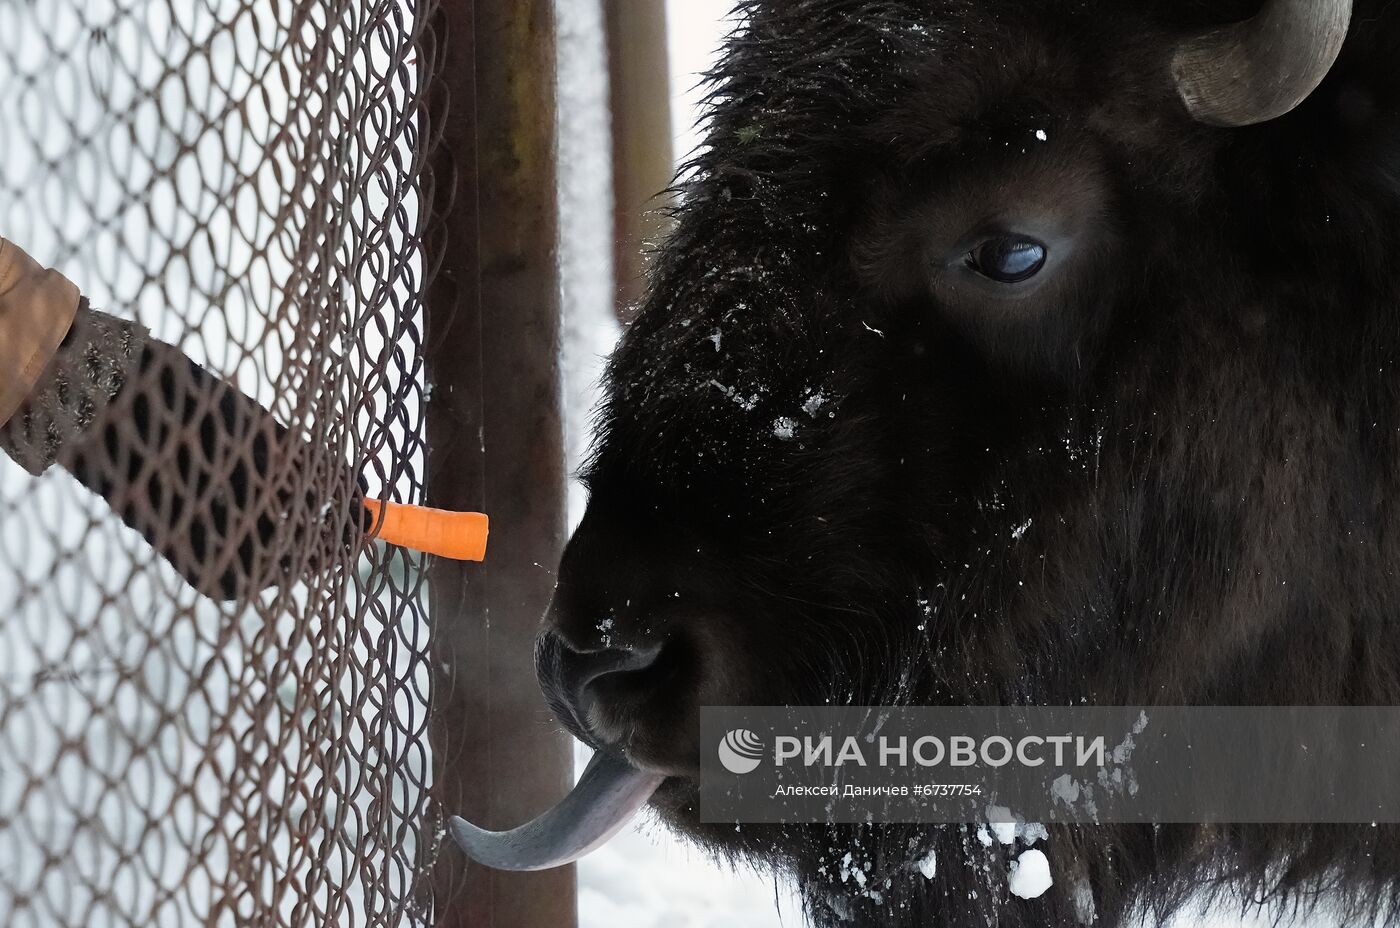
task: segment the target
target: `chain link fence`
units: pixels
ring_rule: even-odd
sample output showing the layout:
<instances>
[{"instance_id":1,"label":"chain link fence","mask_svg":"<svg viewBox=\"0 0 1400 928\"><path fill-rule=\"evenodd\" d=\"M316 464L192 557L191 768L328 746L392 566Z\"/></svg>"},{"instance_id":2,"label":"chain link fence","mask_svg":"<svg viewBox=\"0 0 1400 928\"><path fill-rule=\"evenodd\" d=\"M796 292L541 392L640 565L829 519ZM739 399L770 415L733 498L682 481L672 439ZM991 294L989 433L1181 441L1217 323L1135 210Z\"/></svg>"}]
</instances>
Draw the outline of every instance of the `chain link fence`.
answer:
<instances>
[{"instance_id":1,"label":"chain link fence","mask_svg":"<svg viewBox=\"0 0 1400 928\"><path fill-rule=\"evenodd\" d=\"M189 488L194 507L217 507L233 468L248 466L275 509L271 526L220 524L239 546L280 538L277 555L252 559L247 595L230 605L200 595L102 500L57 467L37 479L0 456L0 926L337 925L431 924L433 912L428 876L444 840L432 793L428 716L431 682L423 566L413 554L362 543L352 516L331 502L353 497L357 477L371 495L420 503L424 493L423 288L432 263L419 235L431 196L423 84L433 52L430 0L0 0L0 233L78 283L93 307L139 323L266 407L287 431L250 431L206 461L210 478ZM137 432L118 403L107 426L111 442L141 444L142 459L186 465L191 426ZM161 373L148 373L141 390L161 390Z\"/></svg>"}]
</instances>

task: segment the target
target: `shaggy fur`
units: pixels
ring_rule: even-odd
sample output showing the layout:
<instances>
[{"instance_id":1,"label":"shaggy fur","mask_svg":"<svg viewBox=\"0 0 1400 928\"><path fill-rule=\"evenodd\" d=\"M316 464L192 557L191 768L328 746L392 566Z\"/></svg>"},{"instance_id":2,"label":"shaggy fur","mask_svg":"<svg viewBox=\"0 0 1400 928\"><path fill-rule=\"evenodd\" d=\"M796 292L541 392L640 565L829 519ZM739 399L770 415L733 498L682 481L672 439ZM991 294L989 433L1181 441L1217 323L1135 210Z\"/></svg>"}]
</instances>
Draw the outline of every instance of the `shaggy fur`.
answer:
<instances>
[{"instance_id":1,"label":"shaggy fur","mask_svg":"<svg viewBox=\"0 0 1400 928\"><path fill-rule=\"evenodd\" d=\"M1253 14L1259 2L1041 0L751 0L714 80L708 146L684 175L679 227L658 256L649 302L614 357L588 515L565 558L552 626L579 648L649 639L667 642L658 667L605 695L603 740L620 742L636 762L674 773L653 802L667 822L721 853L769 862L797 878L816 925L1050 926L1165 919L1193 892L1292 913L1322 902L1349 922L1395 919L1400 832L1391 827L1087 827L1055 829L1045 845L1057 883L1036 901L1009 896L1005 849L982 847L963 826L708 828L695 815L695 707L709 703L1400 704L1400 370L1400 5L1361 0L1344 53L1326 82L1297 112L1264 126L1225 130L1193 123L1173 91L1167 61L1180 35ZM1021 296L928 273L929 263L984 227L1059 229L1074 246L1044 285ZM842 881L839 861L849 851L868 882ZM932 848L940 864L930 880L910 865Z\"/></svg>"}]
</instances>

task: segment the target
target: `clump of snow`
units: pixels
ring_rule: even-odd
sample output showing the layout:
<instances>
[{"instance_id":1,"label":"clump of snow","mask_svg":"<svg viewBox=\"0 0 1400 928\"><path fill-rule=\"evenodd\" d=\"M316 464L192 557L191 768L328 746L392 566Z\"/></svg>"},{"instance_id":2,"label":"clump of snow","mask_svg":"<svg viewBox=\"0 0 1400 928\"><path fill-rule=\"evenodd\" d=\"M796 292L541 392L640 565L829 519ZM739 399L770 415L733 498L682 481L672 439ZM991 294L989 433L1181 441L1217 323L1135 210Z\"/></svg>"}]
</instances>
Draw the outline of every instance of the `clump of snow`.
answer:
<instances>
[{"instance_id":1,"label":"clump of snow","mask_svg":"<svg viewBox=\"0 0 1400 928\"><path fill-rule=\"evenodd\" d=\"M1037 849L1031 849L1022 853L1018 859L1010 865L1009 888L1012 894L1025 899L1034 899L1044 894L1053 884L1048 859L1043 852Z\"/></svg>"},{"instance_id":2,"label":"clump of snow","mask_svg":"<svg viewBox=\"0 0 1400 928\"><path fill-rule=\"evenodd\" d=\"M986 818L997 841L1004 846L1010 846L1019 840L1027 846L1033 845L1037 840L1048 840L1048 832L1043 824L1034 822L1024 822L1006 806L989 805L986 810ZM990 846L990 837L983 841L984 846ZM983 839L983 834L979 832L979 840Z\"/></svg>"},{"instance_id":3,"label":"clump of snow","mask_svg":"<svg viewBox=\"0 0 1400 928\"><path fill-rule=\"evenodd\" d=\"M794 439L796 425L795 421L789 417L784 416L776 419L773 424L773 433L778 439L786 441Z\"/></svg>"},{"instance_id":4,"label":"clump of snow","mask_svg":"<svg viewBox=\"0 0 1400 928\"><path fill-rule=\"evenodd\" d=\"M1043 129L1037 129L1035 132L1035 137L1042 142L1048 141L1048 133Z\"/></svg>"},{"instance_id":5,"label":"clump of snow","mask_svg":"<svg viewBox=\"0 0 1400 928\"><path fill-rule=\"evenodd\" d=\"M979 825L978 829L976 833L976 837L983 847L990 847L993 843L993 839L985 825Z\"/></svg>"},{"instance_id":6,"label":"clump of snow","mask_svg":"<svg viewBox=\"0 0 1400 928\"><path fill-rule=\"evenodd\" d=\"M1136 795L1140 787L1135 772L1130 762L1136 746L1135 737L1142 734L1150 722L1145 712L1140 712L1137 721L1121 743L1114 747L1110 755L1113 767L1100 767L1094 781L1080 783L1068 774L1064 774L1051 783L1050 794L1052 799L1067 806L1078 806L1081 811L1091 817L1096 818L1098 814L1097 795ZM1096 795L1095 782L1102 793Z\"/></svg>"},{"instance_id":7,"label":"clump of snow","mask_svg":"<svg viewBox=\"0 0 1400 928\"><path fill-rule=\"evenodd\" d=\"M1080 783L1069 774L1063 774L1052 782L1050 791L1053 799L1067 805L1072 806L1079 801L1081 790Z\"/></svg>"},{"instance_id":8,"label":"clump of snow","mask_svg":"<svg viewBox=\"0 0 1400 928\"><path fill-rule=\"evenodd\" d=\"M863 863L857 861L853 852L847 851L839 862L839 878L842 884L846 884L845 892L866 898L878 905L883 903L884 896L880 889L888 889L890 882L888 878L874 883L866 868L872 866L868 860ZM826 866L818 867L818 872L826 873ZM842 915L842 921L847 919Z\"/></svg>"},{"instance_id":9,"label":"clump of snow","mask_svg":"<svg viewBox=\"0 0 1400 928\"><path fill-rule=\"evenodd\" d=\"M924 857L915 862L916 869L927 879L933 879L936 872L936 854L934 850L930 849Z\"/></svg>"},{"instance_id":10,"label":"clump of snow","mask_svg":"<svg viewBox=\"0 0 1400 928\"><path fill-rule=\"evenodd\" d=\"M1038 840L1048 840L1049 835L1047 830L1043 824L1039 823L1026 823L1018 826L1017 835L1020 840L1027 845L1032 845Z\"/></svg>"},{"instance_id":11,"label":"clump of snow","mask_svg":"<svg viewBox=\"0 0 1400 928\"><path fill-rule=\"evenodd\" d=\"M1081 876L1078 880L1074 882L1071 896L1075 911L1076 921L1081 925L1092 925L1097 919L1097 912L1092 890L1088 880Z\"/></svg>"},{"instance_id":12,"label":"clump of snow","mask_svg":"<svg viewBox=\"0 0 1400 928\"><path fill-rule=\"evenodd\" d=\"M1003 845L1011 845L1015 841L1017 829L1017 820L1009 808L1002 806L988 806L986 813L991 829L998 842Z\"/></svg>"},{"instance_id":13,"label":"clump of snow","mask_svg":"<svg viewBox=\"0 0 1400 928\"><path fill-rule=\"evenodd\" d=\"M863 887L867 878L863 869L853 862L853 853L847 852L841 861L840 879L844 882L854 879L857 884Z\"/></svg>"},{"instance_id":14,"label":"clump of snow","mask_svg":"<svg viewBox=\"0 0 1400 928\"><path fill-rule=\"evenodd\" d=\"M1149 721L1145 712L1140 712L1138 719L1125 739L1113 749L1112 759L1115 764L1125 764L1129 762L1136 745L1134 736L1141 735L1148 725Z\"/></svg>"},{"instance_id":15,"label":"clump of snow","mask_svg":"<svg viewBox=\"0 0 1400 928\"><path fill-rule=\"evenodd\" d=\"M738 405L745 411L752 411L757 405L761 397L761 391L754 392L751 396L745 396L738 390L712 379L708 383L717 389L723 394Z\"/></svg>"}]
</instances>

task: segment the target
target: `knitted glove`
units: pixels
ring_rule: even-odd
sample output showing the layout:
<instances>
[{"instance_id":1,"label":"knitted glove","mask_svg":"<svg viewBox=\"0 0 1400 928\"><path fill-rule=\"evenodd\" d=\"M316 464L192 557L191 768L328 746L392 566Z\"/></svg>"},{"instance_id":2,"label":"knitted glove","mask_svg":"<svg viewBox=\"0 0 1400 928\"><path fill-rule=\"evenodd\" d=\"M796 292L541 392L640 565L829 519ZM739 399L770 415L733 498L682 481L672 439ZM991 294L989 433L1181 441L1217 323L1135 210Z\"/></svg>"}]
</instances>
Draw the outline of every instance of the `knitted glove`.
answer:
<instances>
[{"instance_id":1,"label":"knitted glove","mask_svg":"<svg viewBox=\"0 0 1400 928\"><path fill-rule=\"evenodd\" d=\"M337 563L354 562L352 545L368 523L359 482L342 462L294 436L262 406L173 347L150 340L143 347L137 375L113 407L100 436L85 444L69 469L85 485L107 499L126 524L138 531L197 589L214 599L247 599L266 587L288 583Z\"/></svg>"},{"instance_id":2,"label":"knitted glove","mask_svg":"<svg viewBox=\"0 0 1400 928\"><path fill-rule=\"evenodd\" d=\"M58 461L64 450L79 442L112 401L135 370L149 336L142 326L90 310L84 299L63 343L18 413L0 429L0 449L36 477Z\"/></svg>"},{"instance_id":3,"label":"knitted glove","mask_svg":"<svg viewBox=\"0 0 1400 928\"><path fill-rule=\"evenodd\" d=\"M92 310L83 304L68 337L19 413L0 430L0 447L34 475L56 463L70 470L83 484L106 499L123 521L142 535L195 589L215 599L247 599L264 589L348 559L369 518L362 505L363 489L347 467L292 435L269 411L171 346L151 339L142 327Z\"/></svg>"}]
</instances>

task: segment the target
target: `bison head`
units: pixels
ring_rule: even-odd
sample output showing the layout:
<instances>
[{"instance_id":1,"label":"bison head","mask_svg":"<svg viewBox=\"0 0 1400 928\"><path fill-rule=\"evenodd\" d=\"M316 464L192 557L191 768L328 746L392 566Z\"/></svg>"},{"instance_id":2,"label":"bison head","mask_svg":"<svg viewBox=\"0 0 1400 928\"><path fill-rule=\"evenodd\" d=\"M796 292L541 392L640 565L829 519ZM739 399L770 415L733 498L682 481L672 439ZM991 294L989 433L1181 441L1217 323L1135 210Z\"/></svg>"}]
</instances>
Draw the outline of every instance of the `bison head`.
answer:
<instances>
[{"instance_id":1,"label":"bison head","mask_svg":"<svg viewBox=\"0 0 1400 928\"><path fill-rule=\"evenodd\" d=\"M1346 899L1369 905L1400 871L1400 844L1389 829L1066 829L1048 842L1059 883L1038 901L1007 900L1004 859L957 827L706 827L696 820L697 707L708 704L1400 703L1397 479L1400 475L1400 265L1390 252L1400 241L1400 9L1361 2L1344 51L1350 3L1046 0L750 0L714 81L708 146L686 173L678 227L659 255L648 301L613 358L584 521L568 548L539 650L542 685L567 727L636 770L630 802L648 794L665 821L721 852L761 857L797 872L817 921L1070 925L1087 903L1110 925L1134 904L1169 909L1192 883L1231 868L1232 885L1298 892L1357 861ZM842 882L833 861L851 852L865 864L866 882ZM908 863L933 848L949 861L929 880Z\"/></svg>"}]
</instances>

